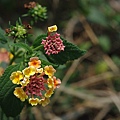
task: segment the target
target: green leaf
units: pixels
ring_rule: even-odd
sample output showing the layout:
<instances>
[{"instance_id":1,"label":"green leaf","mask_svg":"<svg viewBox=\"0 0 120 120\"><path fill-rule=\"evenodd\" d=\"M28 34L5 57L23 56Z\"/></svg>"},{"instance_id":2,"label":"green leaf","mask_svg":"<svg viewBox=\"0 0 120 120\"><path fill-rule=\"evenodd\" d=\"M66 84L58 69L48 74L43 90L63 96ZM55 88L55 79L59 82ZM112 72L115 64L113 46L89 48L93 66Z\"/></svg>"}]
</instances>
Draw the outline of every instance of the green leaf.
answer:
<instances>
[{"instance_id":1,"label":"green leaf","mask_svg":"<svg viewBox=\"0 0 120 120\"><path fill-rule=\"evenodd\" d=\"M113 55L112 58L113 62L118 66L120 67L120 57L116 55Z\"/></svg>"},{"instance_id":2,"label":"green leaf","mask_svg":"<svg viewBox=\"0 0 120 120\"><path fill-rule=\"evenodd\" d=\"M104 52L109 52L111 47L111 43L109 38L106 36L102 36L100 37L99 38L99 43Z\"/></svg>"},{"instance_id":3,"label":"green leaf","mask_svg":"<svg viewBox=\"0 0 120 120\"><path fill-rule=\"evenodd\" d=\"M45 34L41 34L43 35L38 36L33 43L33 46L36 47L40 46L43 38L44 39L48 36Z\"/></svg>"},{"instance_id":4,"label":"green leaf","mask_svg":"<svg viewBox=\"0 0 120 120\"><path fill-rule=\"evenodd\" d=\"M92 7L94 6L90 7L89 12L88 19L89 19L93 22L97 23L103 26L107 26L108 24L108 23L105 16L102 11L99 10L98 7Z\"/></svg>"},{"instance_id":5,"label":"green leaf","mask_svg":"<svg viewBox=\"0 0 120 120\"><path fill-rule=\"evenodd\" d=\"M17 47L25 49L27 51L31 52L32 54L32 48L26 44L24 43L19 43L21 42L13 44L13 46L17 46Z\"/></svg>"},{"instance_id":6,"label":"green leaf","mask_svg":"<svg viewBox=\"0 0 120 120\"><path fill-rule=\"evenodd\" d=\"M61 52L57 54L53 54L49 55L49 56L44 53L48 60L53 63L55 64L59 64L60 65L64 64L68 61L74 60L80 57L86 53L86 51L84 50L80 50L79 47L78 47L75 45L62 38L61 38L63 41L63 45L64 43L65 47L64 51L61 51Z\"/></svg>"},{"instance_id":7,"label":"green leaf","mask_svg":"<svg viewBox=\"0 0 120 120\"><path fill-rule=\"evenodd\" d=\"M16 86L17 85L14 85L10 79L10 77L11 73L20 69L20 65L12 65L10 66L6 69L4 73L0 79L0 104L3 111L6 115L7 116L15 117L16 116L20 113L24 105L24 103L20 101L17 97L14 96L13 92Z\"/></svg>"},{"instance_id":8,"label":"green leaf","mask_svg":"<svg viewBox=\"0 0 120 120\"><path fill-rule=\"evenodd\" d=\"M7 43L7 39L8 39L5 35L4 29L3 31L1 27L0 29L0 42L4 44Z\"/></svg>"},{"instance_id":9,"label":"green leaf","mask_svg":"<svg viewBox=\"0 0 120 120\"><path fill-rule=\"evenodd\" d=\"M45 67L47 65L51 65L55 68L59 67L59 65L54 64L50 62L40 59L42 64L42 67Z\"/></svg>"},{"instance_id":10,"label":"green leaf","mask_svg":"<svg viewBox=\"0 0 120 120\"><path fill-rule=\"evenodd\" d=\"M108 70L108 66L105 61L100 61L96 64L95 68L95 72L98 74L106 72Z\"/></svg>"},{"instance_id":11,"label":"green leaf","mask_svg":"<svg viewBox=\"0 0 120 120\"><path fill-rule=\"evenodd\" d=\"M89 41L85 42L84 42L80 44L80 48L83 49L87 50L90 49L91 45L92 47L92 43Z\"/></svg>"}]
</instances>

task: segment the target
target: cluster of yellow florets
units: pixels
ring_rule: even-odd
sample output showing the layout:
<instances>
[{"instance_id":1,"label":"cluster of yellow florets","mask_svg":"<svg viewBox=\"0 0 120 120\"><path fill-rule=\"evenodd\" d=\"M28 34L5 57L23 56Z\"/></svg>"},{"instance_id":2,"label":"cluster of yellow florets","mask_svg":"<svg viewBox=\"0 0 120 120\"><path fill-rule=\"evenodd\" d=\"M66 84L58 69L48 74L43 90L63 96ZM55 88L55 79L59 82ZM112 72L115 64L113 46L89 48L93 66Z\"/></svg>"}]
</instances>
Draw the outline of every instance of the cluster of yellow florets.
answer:
<instances>
[{"instance_id":1,"label":"cluster of yellow florets","mask_svg":"<svg viewBox=\"0 0 120 120\"><path fill-rule=\"evenodd\" d=\"M56 71L53 67L52 65L48 65L43 68L41 66L41 61L37 58L39 57L32 57L28 63L28 67L21 71L16 71L11 74L10 79L12 80L13 84L15 84L20 85L14 89L14 95L22 101L28 100L28 101L32 106L40 104L43 106L46 106L50 101L49 99L54 92L55 89L58 88L61 83L60 79L57 79L54 75L54 74Z\"/></svg>"}]
</instances>

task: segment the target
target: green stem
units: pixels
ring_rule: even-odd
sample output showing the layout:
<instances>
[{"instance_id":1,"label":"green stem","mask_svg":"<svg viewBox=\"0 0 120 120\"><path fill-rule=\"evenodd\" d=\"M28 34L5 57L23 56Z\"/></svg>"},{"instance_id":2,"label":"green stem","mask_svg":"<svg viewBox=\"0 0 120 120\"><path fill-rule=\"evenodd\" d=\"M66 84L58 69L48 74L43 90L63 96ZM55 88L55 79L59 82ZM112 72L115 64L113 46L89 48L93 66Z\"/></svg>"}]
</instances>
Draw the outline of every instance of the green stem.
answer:
<instances>
[{"instance_id":1,"label":"green stem","mask_svg":"<svg viewBox=\"0 0 120 120\"><path fill-rule=\"evenodd\" d=\"M17 57L20 57L20 54L23 52L21 51L17 51L16 54L13 54L13 57L10 61L9 65L10 65L14 62Z\"/></svg>"},{"instance_id":2,"label":"green stem","mask_svg":"<svg viewBox=\"0 0 120 120\"><path fill-rule=\"evenodd\" d=\"M15 57L16 59L15 54L11 60L10 59L9 65L11 65L15 59Z\"/></svg>"},{"instance_id":3,"label":"green stem","mask_svg":"<svg viewBox=\"0 0 120 120\"><path fill-rule=\"evenodd\" d=\"M33 49L33 51L39 50L43 50L43 45L41 45Z\"/></svg>"}]
</instances>

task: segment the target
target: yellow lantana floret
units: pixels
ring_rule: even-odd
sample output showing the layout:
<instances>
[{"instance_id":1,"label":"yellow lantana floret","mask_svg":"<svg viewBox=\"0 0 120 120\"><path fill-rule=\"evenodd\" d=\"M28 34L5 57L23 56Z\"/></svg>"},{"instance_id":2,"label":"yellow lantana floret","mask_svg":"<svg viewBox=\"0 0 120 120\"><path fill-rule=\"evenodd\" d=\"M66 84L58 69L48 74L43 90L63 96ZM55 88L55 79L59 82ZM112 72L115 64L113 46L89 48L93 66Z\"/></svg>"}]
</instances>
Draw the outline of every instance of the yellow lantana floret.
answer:
<instances>
[{"instance_id":1,"label":"yellow lantana floret","mask_svg":"<svg viewBox=\"0 0 120 120\"><path fill-rule=\"evenodd\" d=\"M53 76L54 85L54 89L57 88L59 88L61 83L61 80L56 78L57 77Z\"/></svg>"},{"instance_id":2,"label":"yellow lantana floret","mask_svg":"<svg viewBox=\"0 0 120 120\"><path fill-rule=\"evenodd\" d=\"M30 82L29 77L24 77L24 78L21 82L20 84L23 86L28 86L26 85Z\"/></svg>"},{"instance_id":3,"label":"yellow lantana floret","mask_svg":"<svg viewBox=\"0 0 120 120\"><path fill-rule=\"evenodd\" d=\"M30 62L27 63L29 64L27 65L32 66L36 68L40 68L41 66L41 62L38 57L32 57L31 59L30 57Z\"/></svg>"},{"instance_id":4,"label":"yellow lantana floret","mask_svg":"<svg viewBox=\"0 0 120 120\"><path fill-rule=\"evenodd\" d=\"M44 69L45 74L51 77L52 76L53 76L56 71L53 67L52 65L48 65L50 66L45 66Z\"/></svg>"},{"instance_id":5,"label":"yellow lantana floret","mask_svg":"<svg viewBox=\"0 0 120 120\"><path fill-rule=\"evenodd\" d=\"M40 100L39 103L40 105L41 103L43 107L44 107L50 103L50 102L49 98L44 98Z\"/></svg>"},{"instance_id":6,"label":"yellow lantana floret","mask_svg":"<svg viewBox=\"0 0 120 120\"><path fill-rule=\"evenodd\" d=\"M57 31L57 26L55 25L48 27L48 32L53 32Z\"/></svg>"},{"instance_id":7,"label":"yellow lantana floret","mask_svg":"<svg viewBox=\"0 0 120 120\"><path fill-rule=\"evenodd\" d=\"M26 101L24 100L28 98L28 97L24 91L21 87L16 87L14 91L14 95L22 101Z\"/></svg>"},{"instance_id":8,"label":"yellow lantana floret","mask_svg":"<svg viewBox=\"0 0 120 120\"><path fill-rule=\"evenodd\" d=\"M36 72L39 73L43 73L43 68L39 68L39 70L38 68Z\"/></svg>"},{"instance_id":9,"label":"yellow lantana floret","mask_svg":"<svg viewBox=\"0 0 120 120\"><path fill-rule=\"evenodd\" d=\"M47 82L49 88L53 88L54 87L54 83L53 78L49 78L48 77Z\"/></svg>"},{"instance_id":10,"label":"yellow lantana floret","mask_svg":"<svg viewBox=\"0 0 120 120\"><path fill-rule=\"evenodd\" d=\"M30 97L29 102L32 106L36 106L39 102L39 99L37 98L31 98Z\"/></svg>"},{"instance_id":11,"label":"yellow lantana floret","mask_svg":"<svg viewBox=\"0 0 120 120\"><path fill-rule=\"evenodd\" d=\"M47 98L51 97L51 96L53 93L54 89L52 88L48 90L47 91L45 94L46 99Z\"/></svg>"},{"instance_id":12,"label":"yellow lantana floret","mask_svg":"<svg viewBox=\"0 0 120 120\"><path fill-rule=\"evenodd\" d=\"M36 70L36 68L32 66L26 68L22 71L25 76L25 77L29 77L35 74Z\"/></svg>"},{"instance_id":13,"label":"yellow lantana floret","mask_svg":"<svg viewBox=\"0 0 120 120\"><path fill-rule=\"evenodd\" d=\"M20 84L20 80L22 80L24 76L23 75L21 71L16 71L18 72L13 72L10 77L10 78L14 84Z\"/></svg>"}]
</instances>

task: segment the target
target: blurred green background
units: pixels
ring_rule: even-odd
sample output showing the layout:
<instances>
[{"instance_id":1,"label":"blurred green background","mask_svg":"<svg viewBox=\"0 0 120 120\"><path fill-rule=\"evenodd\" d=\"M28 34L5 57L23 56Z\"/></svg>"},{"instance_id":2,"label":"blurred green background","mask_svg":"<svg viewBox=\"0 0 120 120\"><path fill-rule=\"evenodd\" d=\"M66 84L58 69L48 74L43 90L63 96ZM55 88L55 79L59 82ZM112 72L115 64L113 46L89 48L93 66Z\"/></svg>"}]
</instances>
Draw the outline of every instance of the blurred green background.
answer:
<instances>
[{"instance_id":1,"label":"blurred green background","mask_svg":"<svg viewBox=\"0 0 120 120\"><path fill-rule=\"evenodd\" d=\"M120 0L37 0L34 2L37 2L43 6L46 6L48 11L48 19L44 21L40 21L36 23L31 32L34 34L33 38L38 35L47 31L47 27L56 24L58 27L58 32L63 36L69 41L75 44L81 48L79 49L85 49L88 51L84 56L77 60L68 62L66 65L61 65L58 69L56 76L60 78L62 81L61 87L54 94L51 99L51 103L44 108L40 106L34 107L28 110L24 109L20 115L20 120L120 120ZM30 2L29 0L0 0L0 27L5 30L8 26L9 20L13 25L20 16L23 22L29 22L29 18L22 18L21 16L26 13L26 9L24 9L24 4ZM1 65L2 67L6 67L2 62ZM4 115L5 120L7 119ZM13 118L8 118L11 120Z\"/></svg>"}]
</instances>

